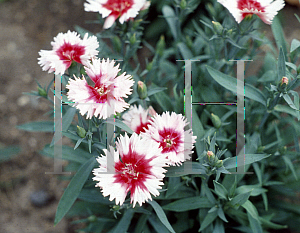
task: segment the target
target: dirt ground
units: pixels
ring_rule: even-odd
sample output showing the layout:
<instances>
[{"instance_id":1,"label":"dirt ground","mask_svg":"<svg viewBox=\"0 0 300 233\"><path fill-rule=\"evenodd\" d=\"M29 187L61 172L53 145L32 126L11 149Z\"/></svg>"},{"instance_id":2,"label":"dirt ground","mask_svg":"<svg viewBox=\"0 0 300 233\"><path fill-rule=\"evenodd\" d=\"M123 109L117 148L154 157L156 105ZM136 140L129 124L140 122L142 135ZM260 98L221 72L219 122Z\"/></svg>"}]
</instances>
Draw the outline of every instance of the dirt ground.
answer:
<instances>
[{"instance_id":1,"label":"dirt ground","mask_svg":"<svg viewBox=\"0 0 300 233\"><path fill-rule=\"evenodd\" d=\"M30 133L17 130L14 126L36 120L47 120L47 116L43 115L49 110L48 102L21 94L24 92L29 92L36 89L35 77L42 85L46 85L53 76L43 71L37 63L38 51L42 49L51 49L50 43L59 32L65 32L70 29L76 24L91 29L84 20L95 19L95 14L84 12L83 7L83 0L9 0L0 2L0 120L0 146L20 145L21 151L18 156L9 161L0 163L0 233L70 233L75 232L65 218L54 228L53 224L56 208L67 182L58 180L56 175L45 175L45 172L53 171L53 160L41 156L38 152L46 143L50 143L53 135L45 133ZM300 40L300 25L292 14L296 13L300 14L300 8L288 5L284 10L284 16L286 24L284 28L290 42L292 37ZM39 191L44 191L50 199L41 207L35 207L30 200L30 196ZM95 27L93 31L100 31Z\"/></svg>"}]
</instances>

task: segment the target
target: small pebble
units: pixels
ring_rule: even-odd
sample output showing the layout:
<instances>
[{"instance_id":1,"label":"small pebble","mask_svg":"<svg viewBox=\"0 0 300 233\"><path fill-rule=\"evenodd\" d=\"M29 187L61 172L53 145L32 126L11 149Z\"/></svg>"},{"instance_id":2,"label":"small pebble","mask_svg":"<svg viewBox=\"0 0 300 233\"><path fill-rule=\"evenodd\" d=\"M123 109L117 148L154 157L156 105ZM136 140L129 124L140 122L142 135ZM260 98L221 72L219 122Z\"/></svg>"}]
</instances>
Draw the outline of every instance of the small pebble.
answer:
<instances>
[{"instance_id":1,"label":"small pebble","mask_svg":"<svg viewBox=\"0 0 300 233\"><path fill-rule=\"evenodd\" d=\"M45 206L50 203L51 199L52 199L51 195L49 195L46 191L42 190L40 190L35 192L30 195L30 200L33 205L37 207L41 207Z\"/></svg>"}]
</instances>

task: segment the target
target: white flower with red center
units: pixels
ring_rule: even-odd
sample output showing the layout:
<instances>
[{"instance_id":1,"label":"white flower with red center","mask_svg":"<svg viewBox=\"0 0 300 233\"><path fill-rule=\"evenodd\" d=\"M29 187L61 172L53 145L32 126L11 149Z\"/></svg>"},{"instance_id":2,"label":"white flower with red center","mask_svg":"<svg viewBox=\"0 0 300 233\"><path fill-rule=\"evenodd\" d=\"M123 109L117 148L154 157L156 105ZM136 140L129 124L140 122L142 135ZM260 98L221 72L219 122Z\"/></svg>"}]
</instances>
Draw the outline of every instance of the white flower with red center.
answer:
<instances>
[{"instance_id":1,"label":"white flower with red center","mask_svg":"<svg viewBox=\"0 0 300 233\"><path fill-rule=\"evenodd\" d=\"M98 181L95 187L100 187L103 194L103 196L110 196L109 201L115 199L116 204L122 205L124 202L129 191L130 193L131 204L133 202L133 208L138 201L140 207L146 200L152 200L151 194L155 196L159 195L159 190L163 184L162 180L166 171L163 167L164 167L167 161L164 157L160 156L161 150L158 146L158 144L150 140L143 139L135 133L129 138L126 133L123 138L122 134L116 143L116 152L112 146L109 151L104 149L106 156L96 158L100 166L92 171L94 175L93 180ZM108 167L108 160L114 161L114 166Z\"/></svg>"},{"instance_id":2,"label":"white flower with red center","mask_svg":"<svg viewBox=\"0 0 300 233\"><path fill-rule=\"evenodd\" d=\"M151 116L150 113L150 108L147 110L145 110L140 104L138 108L135 104L134 106L131 106L127 112L123 114L122 118L124 119L124 123L130 127L135 133L140 134L141 132L145 132L145 131L150 123ZM155 110L152 107L153 111Z\"/></svg>"},{"instance_id":3,"label":"white flower with red center","mask_svg":"<svg viewBox=\"0 0 300 233\"><path fill-rule=\"evenodd\" d=\"M84 77L81 79L74 76L75 80L71 79L66 87L69 89L67 96L70 101L75 102L75 107L80 110L81 115L87 114L86 118L92 118L93 116L105 119L114 114L122 112L129 107L129 104L125 102L123 98L127 98L132 92L131 86L132 88L134 81L131 75L127 75L124 73L118 76L119 68L119 63L116 67L114 61L96 59L92 59L92 63L84 67L87 74L95 85L90 86Z\"/></svg>"},{"instance_id":4,"label":"white flower with red center","mask_svg":"<svg viewBox=\"0 0 300 233\"><path fill-rule=\"evenodd\" d=\"M91 35L89 38L87 32L82 40L76 32L69 31L66 33L59 33L54 39L51 43L52 47L52 50L41 50L39 53L40 56L38 64L41 65L43 70L46 71L48 70L49 73L54 72L57 74L64 74L66 70L70 67L73 61L86 65L88 64L90 59L94 57L98 54L97 48L100 47L96 37Z\"/></svg>"},{"instance_id":5,"label":"white flower with red center","mask_svg":"<svg viewBox=\"0 0 300 233\"><path fill-rule=\"evenodd\" d=\"M271 24L273 19L277 14L279 10L281 10L284 6L285 5L284 0L230 0L218 0L218 2L228 9L238 23L240 23L244 18L248 16L252 16L254 14L258 15L264 23L269 24Z\"/></svg>"},{"instance_id":6,"label":"white flower with red center","mask_svg":"<svg viewBox=\"0 0 300 233\"><path fill-rule=\"evenodd\" d=\"M150 124L146 130L145 133L141 133L141 136L144 138L150 139L160 144L160 148L162 148L162 153L168 160L168 164L173 166L176 165L181 165L185 160L189 159L193 149L196 138L193 134L191 129L187 130L183 130L185 126L188 125L187 121L183 115L179 114L166 112L161 115L156 115L150 120Z\"/></svg>"},{"instance_id":7,"label":"white flower with red center","mask_svg":"<svg viewBox=\"0 0 300 233\"><path fill-rule=\"evenodd\" d=\"M139 12L145 5L146 4L146 0L87 0L87 3L84 3L85 11L98 12L102 15L103 18L106 18L103 28L106 29L110 28L118 17L119 17L119 22L122 24L129 19L132 18L136 17Z\"/></svg>"}]
</instances>

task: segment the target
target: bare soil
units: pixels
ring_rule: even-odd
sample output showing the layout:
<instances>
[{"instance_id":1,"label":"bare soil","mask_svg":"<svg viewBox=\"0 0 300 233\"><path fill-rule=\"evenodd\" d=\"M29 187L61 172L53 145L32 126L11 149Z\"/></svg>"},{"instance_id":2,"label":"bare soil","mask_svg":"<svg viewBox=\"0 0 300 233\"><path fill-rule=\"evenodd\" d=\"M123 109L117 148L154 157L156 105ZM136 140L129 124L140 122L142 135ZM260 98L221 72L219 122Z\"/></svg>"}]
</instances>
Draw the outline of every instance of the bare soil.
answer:
<instances>
[{"instance_id":1,"label":"bare soil","mask_svg":"<svg viewBox=\"0 0 300 233\"><path fill-rule=\"evenodd\" d=\"M57 179L57 175L48 175L44 173L53 171L53 160L42 156L38 152L46 144L51 142L53 134L44 133L30 133L16 129L16 126L27 122L48 119L46 115L50 108L47 101L22 94L22 92L30 92L36 89L35 77L43 85L47 85L54 75L43 72L37 63L38 51L42 49L51 49L50 43L58 33L73 29L74 24L91 29L91 25L85 24L85 20L97 18L94 13L83 12L83 0L9 0L0 2L0 120L0 146L5 146L19 145L22 149L20 153L10 161L0 163L0 233L72 233L75 229L71 227L68 220L63 219L57 226L53 227L54 218L58 202L68 182ZM286 24L284 28L289 41L293 38L300 40L300 25L292 14L300 12L299 8L292 6L287 6L284 10L284 17ZM43 207L35 207L30 200L31 195L41 189L49 195L49 199ZM94 26L93 32L101 29Z\"/></svg>"}]
</instances>

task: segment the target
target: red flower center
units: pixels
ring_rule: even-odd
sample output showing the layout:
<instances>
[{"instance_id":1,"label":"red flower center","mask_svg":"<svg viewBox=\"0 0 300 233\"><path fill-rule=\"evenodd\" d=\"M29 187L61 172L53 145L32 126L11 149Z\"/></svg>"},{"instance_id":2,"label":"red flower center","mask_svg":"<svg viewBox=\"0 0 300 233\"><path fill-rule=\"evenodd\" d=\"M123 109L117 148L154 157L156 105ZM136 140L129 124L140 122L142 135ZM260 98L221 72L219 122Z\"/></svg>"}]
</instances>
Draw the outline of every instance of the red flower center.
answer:
<instances>
[{"instance_id":1,"label":"red flower center","mask_svg":"<svg viewBox=\"0 0 300 233\"><path fill-rule=\"evenodd\" d=\"M152 174L151 170L152 166L151 167L150 163L152 159L147 159L146 160L145 155L142 155L138 154L130 149L128 153L128 154L121 156L122 162L120 161L115 163L115 168L116 174L114 175L116 179L115 182L120 183L126 186L127 190L130 190L132 196L134 193L137 186L143 190L147 189L144 183L148 176Z\"/></svg>"},{"instance_id":2,"label":"red flower center","mask_svg":"<svg viewBox=\"0 0 300 233\"><path fill-rule=\"evenodd\" d=\"M142 122L142 117L140 117L140 125L136 128L135 132L138 134L142 133L140 132L145 132L146 129L148 129L148 125L150 124L149 120L145 123Z\"/></svg>"},{"instance_id":3,"label":"red flower center","mask_svg":"<svg viewBox=\"0 0 300 233\"><path fill-rule=\"evenodd\" d=\"M254 12L252 11L256 10L260 12L265 12L265 7L262 7L260 3L254 0L239 0L238 3L238 9L242 11L249 10L247 11ZM247 16L248 15L253 15L253 13L245 12L243 12L242 15L243 18Z\"/></svg>"},{"instance_id":4,"label":"red flower center","mask_svg":"<svg viewBox=\"0 0 300 233\"><path fill-rule=\"evenodd\" d=\"M182 144L182 142L180 139L180 133L179 133L172 129L166 129L164 130L159 132L159 136L160 135L162 140L160 142L160 147L162 147L162 153L168 153L166 152L176 151L176 150L181 142Z\"/></svg>"},{"instance_id":5,"label":"red flower center","mask_svg":"<svg viewBox=\"0 0 300 233\"><path fill-rule=\"evenodd\" d=\"M103 8L104 7L107 9L112 11L111 14L111 15L115 15L117 17L124 14L125 13L130 9L131 9L133 4L134 4L133 0L108 0L106 4L103 4Z\"/></svg>"},{"instance_id":6,"label":"red flower center","mask_svg":"<svg viewBox=\"0 0 300 233\"><path fill-rule=\"evenodd\" d=\"M73 61L77 61L75 62L81 63L81 61L80 56L81 56L85 53L85 49L84 46L76 45L72 45L69 43L64 43L56 52L56 53L63 62L65 65L66 63L67 68L69 68L72 62Z\"/></svg>"},{"instance_id":7,"label":"red flower center","mask_svg":"<svg viewBox=\"0 0 300 233\"><path fill-rule=\"evenodd\" d=\"M87 86L89 90L90 97L88 98L93 100L97 103L103 103L107 102L107 95L110 91L108 87L104 87L106 86L102 84L96 84L95 87L89 86L87 83Z\"/></svg>"}]
</instances>

